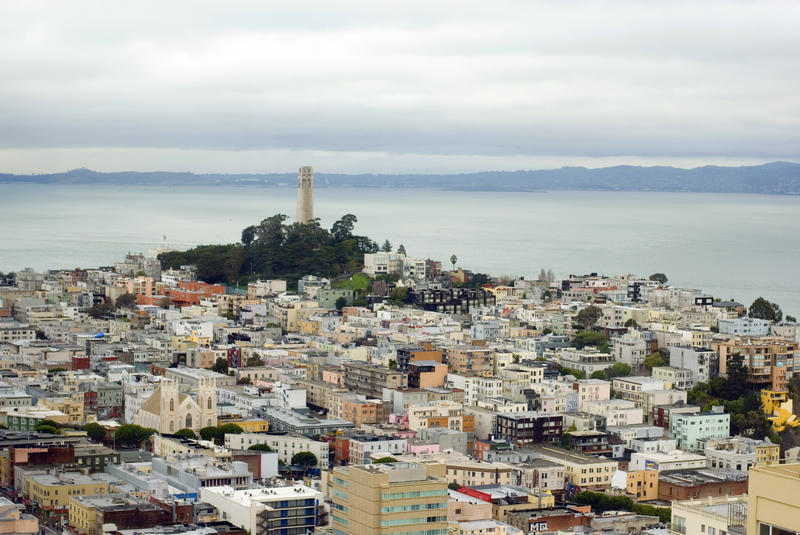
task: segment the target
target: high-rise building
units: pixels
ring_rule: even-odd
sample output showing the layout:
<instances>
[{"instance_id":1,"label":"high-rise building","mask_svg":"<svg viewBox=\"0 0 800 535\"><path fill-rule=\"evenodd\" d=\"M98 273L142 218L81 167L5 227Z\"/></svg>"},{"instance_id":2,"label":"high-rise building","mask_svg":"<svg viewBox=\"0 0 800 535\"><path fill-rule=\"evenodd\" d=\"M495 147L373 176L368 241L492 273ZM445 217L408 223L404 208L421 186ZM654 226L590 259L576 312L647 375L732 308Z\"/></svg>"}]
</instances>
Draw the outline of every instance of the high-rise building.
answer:
<instances>
[{"instance_id":1,"label":"high-rise building","mask_svg":"<svg viewBox=\"0 0 800 535\"><path fill-rule=\"evenodd\" d=\"M428 535L447 535L447 517L448 491L445 476L446 465L442 463L420 464L404 462L336 467L330 475L329 489L332 500L332 532L336 535L376 535L388 533L418 533Z\"/></svg>"},{"instance_id":2,"label":"high-rise building","mask_svg":"<svg viewBox=\"0 0 800 535\"><path fill-rule=\"evenodd\" d=\"M747 522L747 534L759 534L778 535L795 533L800 525L800 464L796 463L786 464L756 465L750 469L748 489Z\"/></svg>"},{"instance_id":3,"label":"high-rise building","mask_svg":"<svg viewBox=\"0 0 800 535\"><path fill-rule=\"evenodd\" d=\"M314 180L313 169L311 166L303 166L299 168L298 179L297 204L297 215L296 219L298 223L307 223L313 219L313 184Z\"/></svg>"}]
</instances>

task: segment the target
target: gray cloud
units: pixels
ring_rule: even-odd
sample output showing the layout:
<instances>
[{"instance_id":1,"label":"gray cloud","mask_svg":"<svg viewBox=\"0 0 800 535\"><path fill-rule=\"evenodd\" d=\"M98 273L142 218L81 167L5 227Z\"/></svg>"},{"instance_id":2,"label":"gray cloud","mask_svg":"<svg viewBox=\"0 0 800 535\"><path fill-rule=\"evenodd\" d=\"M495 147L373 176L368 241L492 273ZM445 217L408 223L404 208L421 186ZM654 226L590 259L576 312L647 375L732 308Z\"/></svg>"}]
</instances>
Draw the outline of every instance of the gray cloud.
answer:
<instances>
[{"instance_id":1,"label":"gray cloud","mask_svg":"<svg viewBox=\"0 0 800 535\"><path fill-rule=\"evenodd\" d=\"M282 169L296 167L298 157L318 156L345 165L336 171L386 171L501 168L600 161L650 162L797 160L800 143L800 73L795 59L800 46L800 4L793 2L728 3L544 2L313 2L267 3L260 2L0 3L0 152L13 172L94 157L82 164L103 169L134 153L141 157L139 169L158 161L166 165L192 169L242 157L257 172L271 162Z\"/></svg>"}]
</instances>

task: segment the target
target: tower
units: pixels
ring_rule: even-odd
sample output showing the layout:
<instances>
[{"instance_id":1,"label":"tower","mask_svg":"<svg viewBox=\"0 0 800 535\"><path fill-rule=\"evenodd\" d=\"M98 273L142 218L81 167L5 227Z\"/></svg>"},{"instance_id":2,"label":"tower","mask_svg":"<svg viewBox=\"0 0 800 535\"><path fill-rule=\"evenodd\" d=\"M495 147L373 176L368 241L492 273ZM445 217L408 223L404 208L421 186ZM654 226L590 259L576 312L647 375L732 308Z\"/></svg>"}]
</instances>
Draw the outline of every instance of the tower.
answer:
<instances>
[{"instance_id":1,"label":"tower","mask_svg":"<svg viewBox=\"0 0 800 535\"><path fill-rule=\"evenodd\" d=\"M297 204L297 214L296 221L299 223L307 223L313 219L313 168L310 166L303 166L299 168L298 179Z\"/></svg>"}]
</instances>

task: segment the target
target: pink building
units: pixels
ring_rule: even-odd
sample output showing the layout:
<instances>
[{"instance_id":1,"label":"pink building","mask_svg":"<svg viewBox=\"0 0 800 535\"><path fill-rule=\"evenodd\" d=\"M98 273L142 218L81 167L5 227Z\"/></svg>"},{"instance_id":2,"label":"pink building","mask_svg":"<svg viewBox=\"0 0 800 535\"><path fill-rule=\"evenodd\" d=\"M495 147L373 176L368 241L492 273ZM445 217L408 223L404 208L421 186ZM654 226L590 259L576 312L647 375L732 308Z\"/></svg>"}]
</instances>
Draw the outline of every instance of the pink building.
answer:
<instances>
[{"instance_id":1,"label":"pink building","mask_svg":"<svg viewBox=\"0 0 800 535\"><path fill-rule=\"evenodd\" d=\"M409 439L407 446L407 453L411 455L435 454L440 452L440 445L416 439Z\"/></svg>"},{"instance_id":2,"label":"pink building","mask_svg":"<svg viewBox=\"0 0 800 535\"><path fill-rule=\"evenodd\" d=\"M139 276L134 278L121 278L116 281L116 286L125 288L126 293L135 295L150 296L154 296L154 280L150 277Z\"/></svg>"},{"instance_id":3,"label":"pink building","mask_svg":"<svg viewBox=\"0 0 800 535\"><path fill-rule=\"evenodd\" d=\"M337 370L322 370L322 381L328 383L339 385L343 385L343 375L341 371Z\"/></svg>"},{"instance_id":4,"label":"pink building","mask_svg":"<svg viewBox=\"0 0 800 535\"><path fill-rule=\"evenodd\" d=\"M579 410L584 411L583 407L586 402L599 401L610 399L610 394L611 382L598 379L585 379L576 381L573 385L573 389L578 392L578 398Z\"/></svg>"}]
</instances>

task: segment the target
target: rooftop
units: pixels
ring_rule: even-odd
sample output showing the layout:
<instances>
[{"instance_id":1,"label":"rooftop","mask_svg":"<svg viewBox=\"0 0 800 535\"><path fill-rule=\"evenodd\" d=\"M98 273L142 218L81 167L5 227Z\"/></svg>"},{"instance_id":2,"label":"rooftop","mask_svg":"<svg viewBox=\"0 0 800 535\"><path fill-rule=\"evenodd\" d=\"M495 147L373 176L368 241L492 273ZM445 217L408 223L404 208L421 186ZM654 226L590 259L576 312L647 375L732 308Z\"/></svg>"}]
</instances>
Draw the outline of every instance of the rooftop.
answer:
<instances>
[{"instance_id":1,"label":"rooftop","mask_svg":"<svg viewBox=\"0 0 800 535\"><path fill-rule=\"evenodd\" d=\"M209 487L202 488L203 492L208 492L218 494L245 507L250 507L256 504L290 499L309 498L315 498L319 496L320 492L304 485L293 485L295 486L275 487L266 487L243 490L234 490L231 486Z\"/></svg>"}]
</instances>

